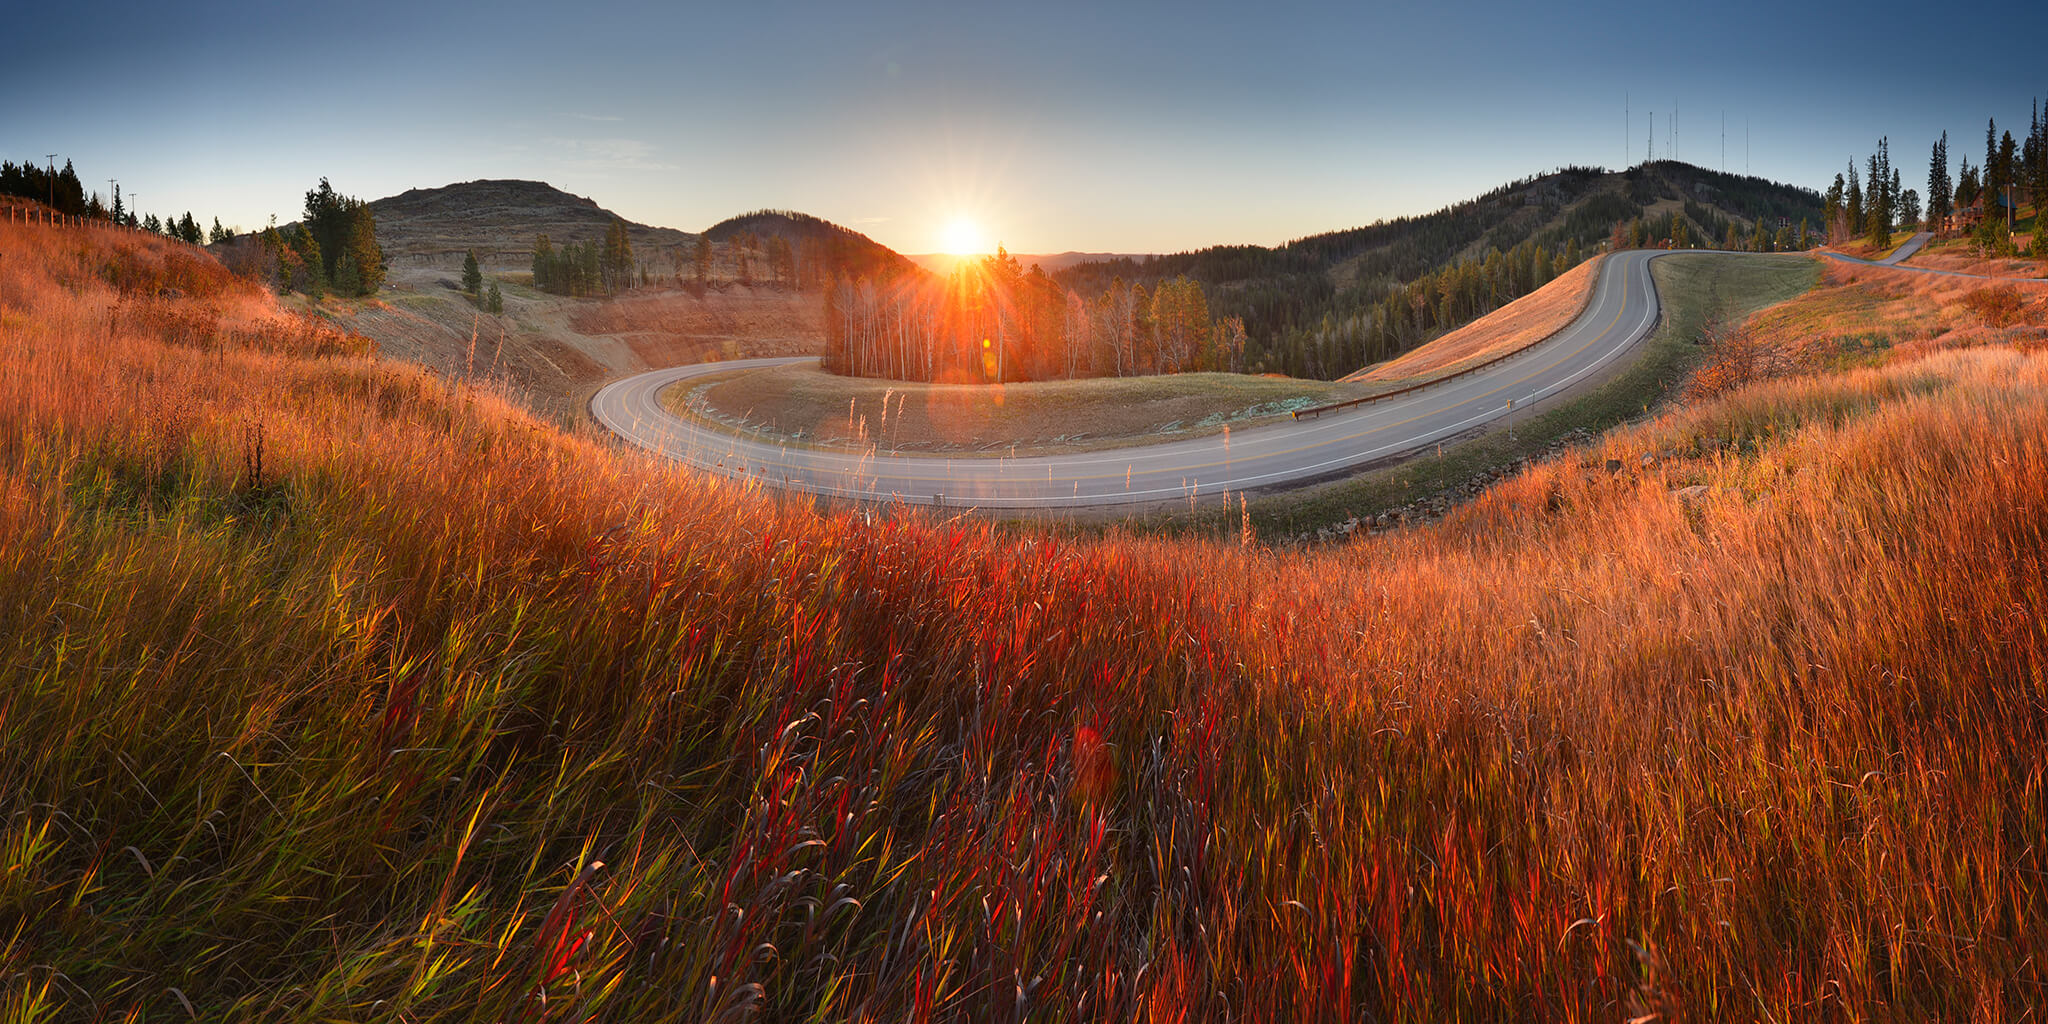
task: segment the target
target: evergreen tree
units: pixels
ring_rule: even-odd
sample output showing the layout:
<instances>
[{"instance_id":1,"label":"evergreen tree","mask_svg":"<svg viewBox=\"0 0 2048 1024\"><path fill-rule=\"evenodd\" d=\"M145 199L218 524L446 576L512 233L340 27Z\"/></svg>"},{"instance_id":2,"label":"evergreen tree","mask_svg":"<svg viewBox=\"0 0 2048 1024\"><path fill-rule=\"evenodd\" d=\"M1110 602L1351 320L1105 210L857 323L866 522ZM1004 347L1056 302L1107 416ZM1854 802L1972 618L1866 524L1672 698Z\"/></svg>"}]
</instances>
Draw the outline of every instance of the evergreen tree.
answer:
<instances>
[{"instance_id":1,"label":"evergreen tree","mask_svg":"<svg viewBox=\"0 0 2048 1024\"><path fill-rule=\"evenodd\" d=\"M384 254L376 239L374 216L368 205L359 201L353 203L350 215L348 250L357 263L360 279L360 296L373 294L379 289L387 271Z\"/></svg>"},{"instance_id":2,"label":"evergreen tree","mask_svg":"<svg viewBox=\"0 0 2048 1024\"><path fill-rule=\"evenodd\" d=\"M1847 170L1848 184L1845 201L1845 224L1837 241L1846 241L1865 225L1864 196L1855 164L1851 159Z\"/></svg>"},{"instance_id":3,"label":"evergreen tree","mask_svg":"<svg viewBox=\"0 0 2048 1024\"><path fill-rule=\"evenodd\" d=\"M362 293L361 276L359 268L352 253L345 251L337 264L333 285L336 293L345 296L354 296Z\"/></svg>"},{"instance_id":4,"label":"evergreen tree","mask_svg":"<svg viewBox=\"0 0 2048 1024\"><path fill-rule=\"evenodd\" d=\"M461 285L463 292L474 298L479 297L482 284L482 276L475 252L472 248L466 252L462 268Z\"/></svg>"},{"instance_id":5,"label":"evergreen tree","mask_svg":"<svg viewBox=\"0 0 2048 1024\"><path fill-rule=\"evenodd\" d=\"M1902 226L1910 226L1916 229L1925 229L1921 224L1921 210L1919 193L1912 189L1906 189L1900 197L1899 218Z\"/></svg>"},{"instance_id":6,"label":"evergreen tree","mask_svg":"<svg viewBox=\"0 0 2048 1024\"><path fill-rule=\"evenodd\" d=\"M623 221L616 218L608 228L605 238L600 267L604 291L608 293L631 286L634 261L628 231Z\"/></svg>"},{"instance_id":7,"label":"evergreen tree","mask_svg":"<svg viewBox=\"0 0 2048 1024\"><path fill-rule=\"evenodd\" d=\"M344 253L352 257L356 265L359 283L354 294L371 294L380 286L385 272L383 252L375 239L374 217L367 204L336 192L324 176L318 186L305 194L302 224L317 244L323 259L321 270L325 281L334 281L340 260Z\"/></svg>"},{"instance_id":8,"label":"evergreen tree","mask_svg":"<svg viewBox=\"0 0 2048 1024\"><path fill-rule=\"evenodd\" d=\"M552 281L552 272L555 256L549 237L545 234L540 234L537 238L532 260L533 285L538 290L551 292L557 290Z\"/></svg>"},{"instance_id":9,"label":"evergreen tree","mask_svg":"<svg viewBox=\"0 0 2048 1024\"><path fill-rule=\"evenodd\" d=\"M1982 167L1988 187L1990 181L1990 177L1997 163L1997 131L1994 119L1987 119L1986 144L1984 161Z\"/></svg>"},{"instance_id":10,"label":"evergreen tree","mask_svg":"<svg viewBox=\"0 0 2048 1024\"><path fill-rule=\"evenodd\" d=\"M700 234L696 242L693 263L696 283L701 286L708 282L713 262L713 247L709 237Z\"/></svg>"},{"instance_id":11,"label":"evergreen tree","mask_svg":"<svg viewBox=\"0 0 2048 1024\"><path fill-rule=\"evenodd\" d=\"M208 238L208 244L219 244L232 241L234 236L232 232L223 227L218 217L215 217Z\"/></svg>"},{"instance_id":12,"label":"evergreen tree","mask_svg":"<svg viewBox=\"0 0 2048 1024\"><path fill-rule=\"evenodd\" d=\"M487 311L493 314L502 314L504 310L502 295L498 282L494 281L490 285L486 301Z\"/></svg>"},{"instance_id":13,"label":"evergreen tree","mask_svg":"<svg viewBox=\"0 0 2048 1024\"><path fill-rule=\"evenodd\" d=\"M1970 165L1968 160L1965 156L1961 162L1954 192L1954 205L1957 210L1966 209L1976 204L1981 198L1981 187L1977 170Z\"/></svg>"},{"instance_id":14,"label":"evergreen tree","mask_svg":"<svg viewBox=\"0 0 2048 1024\"><path fill-rule=\"evenodd\" d=\"M327 289L327 278L322 250L317 240L305 224L300 223L287 241L287 246L295 256L293 273L287 289L300 291L317 300L323 297Z\"/></svg>"},{"instance_id":15,"label":"evergreen tree","mask_svg":"<svg viewBox=\"0 0 2048 1024\"><path fill-rule=\"evenodd\" d=\"M1930 161L1927 203L1927 215L1931 227L1941 230L1954 210L1954 193L1949 173L1946 131L1934 145Z\"/></svg>"},{"instance_id":16,"label":"evergreen tree","mask_svg":"<svg viewBox=\"0 0 2048 1024\"><path fill-rule=\"evenodd\" d=\"M2014 193L2015 187L2019 184L2018 175L2019 166L2015 141L2009 131L2002 135L1999 147L1997 163L1997 184L1991 190L1994 195L2005 202L2008 217L2017 216L2017 200ZM1987 216L1998 213L1987 203Z\"/></svg>"},{"instance_id":17,"label":"evergreen tree","mask_svg":"<svg viewBox=\"0 0 2048 1024\"><path fill-rule=\"evenodd\" d=\"M1837 224L1845 218L1846 187L1844 176L1838 172L1824 197L1824 208L1823 225L1830 232L1834 231Z\"/></svg>"}]
</instances>

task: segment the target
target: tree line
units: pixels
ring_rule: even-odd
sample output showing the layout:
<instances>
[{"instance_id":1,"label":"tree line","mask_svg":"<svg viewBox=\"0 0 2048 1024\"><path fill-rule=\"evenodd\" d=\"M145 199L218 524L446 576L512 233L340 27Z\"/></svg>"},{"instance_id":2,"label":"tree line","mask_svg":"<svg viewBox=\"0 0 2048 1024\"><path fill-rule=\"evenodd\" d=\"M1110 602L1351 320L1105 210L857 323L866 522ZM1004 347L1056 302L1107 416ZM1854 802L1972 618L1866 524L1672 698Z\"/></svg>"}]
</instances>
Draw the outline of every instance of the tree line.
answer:
<instances>
[{"instance_id":1,"label":"tree line","mask_svg":"<svg viewBox=\"0 0 2048 1024\"><path fill-rule=\"evenodd\" d=\"M214 218L210 232L201 226L189 210L181 217L140 215L125 203L119 184L113 183L110 203L97 192L85 188L69 159L59 171L27 161L19 165L12 162L0 162L0 194L44 203L57 213L121 225L198 245L224 242L234 237L234 232L222 226L218 218Z\"/></svg>"},{"instance_id":2,"label":"tree line","mask_svg":"<svg viewBox=\"0 0 2048 1024\"><path fill-rule=\"evenodd\" d=\"M1033 266L1026 271L1006 252L963 264L944 279L912 274L839 280L825 293L826 368L851 375L966 384L1205 371L1286 373L1291 376L1333 378L1395 356L1542 287L1584 259L1575 239L1553 251L1531 241L1439 268L1408 283L1387 286L1370 300L1328 311L1314 323L1291 328L1272 340L1252 338L1241 317L1217 311L1219 291L1185 275L1149 283L1114 278L1090 299Z\"/></svg>"},{"instance_id":3,"label":"tree line","mask_svg":"<svg viewBox=\"0 0 2048 1024\"><path fill-rule=\"evenodd\" d=\"M531 265L534 288L550 293L579 297L608 296L633 285L635 261L628 230L623 220L614 219L601 241L569 242L557 250L546 233L537 237Z\"/></svg>"},{"instance_id":4,"label":"tree line","mask_svg":"<svg viewBox=\"0 0 2048 1024\"><path fill-rule=\"evenodd\" d=\"M1367 300L1357 295L1327 311L1314 323L1286 329L1276 338L1252 341L1252 369L1299 377L1334 378L1395 357L1540 288L1583 261L1584 255L1576 238L1557 249L1548 248L1531 239L1509 250L1491 249L1483 256L1454 262L1404 284L1386 285L1377 297Z\"/></svg>"},{"instance_id":5,"label":"tree line","mask_svg":"<svg viewBox=\"0 0 2048 1024\"><path fill-rule=\"evenodd\" d=\"M306 192L301 221L281 230L273 221L258 237L260 248L257 260L282 293L299 292L318 299L330 293L351 297L373 294L379 289L389 267L377 241L374 215L365 201L337 193L324 176L317 187ZM248 256L230 260L231 266L248 261Z\"/></svg>"},{"instance_id":6,"label":"tree line","mask_svg":"<svg viewBox=\"0 0 2048 1024\"><path fill-rule=\"evenodd\" d=\"M1433 213L1296 239L1276 248L1230 245L1143 259L1122 258L1078 264L1053 275L1061 284L1084 295L1102 293L1114 280L1148 285L1182 275L1204 285L1214 315L1240 318L1248 331L1246 366L1253 370L1317 376L1340 375L1428 340L1458 322L1441 323L1433 316L1383 317L1384 326L1367 331L1365 313L1394 301L1416 304L1409 287L1442 287L1441 273L1468 259L1483 265L1494 251L1500 261L1530 267L1538 249L1552 265L1576 243L1582 254L1618 241L1624 245L1657 245L1681 232L1690 243L1741 249L1804 247L1792 224L1821 222L1821 194L1749 176L1728 174L1673 161L1654 161L1614 174L1599 168L1568 167L1543 177L1523 179ZM1680 228L1672 217L1646 215L1647 205L1681 199L1701 214ZM1441 304L1432 298L1421 305L1432 310Z\"/></svg>"},{"instance_id":7,"label":"tree line","mask_svg":"<svg viewBox=\"0 0 2048 1024\"><path fill-rule=\"evenodd\" d=\"M1241 371L1244 367L1246 332L1239 318L1212 316L1203 286L1183 275L1148 288L1116 281L1091 300L1059 284L1034 264L1028 271L1000 247L996 255L964 262L943 278L912 271L877 277L841 277L826 287L823 298L826 330L825 368L841 374L932 382L993 383L1193 371Z\"/></svg>"},{"instance_id":8,"label":"tree line","mask_svg":"<svg viewBox=\"0 0 2048 1024\"><path fill-rule=\"evenodd\" d=\"M1983 160L1974 166L1966 152L1952 175L1949 137L1945 130L1931 145L1925 196L1914 189L1901 189L1901 173L1890 165L1887 139L1881 138L1859 174L1854 158L1827 191L1827 223L1830 240L1838 244L1858 238L1879 249L1891 246L1895 230L1930 230L1942 235L1966 232L1974 247L1988 255L2017 255L2018 207L2031 198L2036 206L2032 246L2035 257L2048 257L2041 207L2048 196L2048 118L2044 118L2037 99L2028 130L2021 139L1998 127L1995 118L1987 119Z\"/></svg>"}]
</instances>

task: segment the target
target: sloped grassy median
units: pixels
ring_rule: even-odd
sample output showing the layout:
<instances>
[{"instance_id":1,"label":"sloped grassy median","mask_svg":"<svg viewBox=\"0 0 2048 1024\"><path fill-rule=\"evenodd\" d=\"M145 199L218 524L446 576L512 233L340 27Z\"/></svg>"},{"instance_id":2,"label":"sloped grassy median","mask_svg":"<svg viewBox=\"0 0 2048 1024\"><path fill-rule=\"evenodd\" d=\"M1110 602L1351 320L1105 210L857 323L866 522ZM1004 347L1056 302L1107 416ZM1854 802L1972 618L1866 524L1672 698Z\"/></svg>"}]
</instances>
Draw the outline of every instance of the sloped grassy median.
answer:
<instances>
[{"instance_id":1,"label":"sloped grassy median","mask_svg":"<svg viewBox=\"0 0 2048 1024\"><path fill-rule=\"evenodd\" d=\"M1195 437L1282 420L1296 409L1363 396L1389 387L1227 373L1198 373L985 385L930 384L836 375L809 363L737 371L679 382L662 395L663 405L677 414L715 423L723 428L764 433L806 445L954 455L1044 454L1104 449Z\"/></svg>"}]
</instances>

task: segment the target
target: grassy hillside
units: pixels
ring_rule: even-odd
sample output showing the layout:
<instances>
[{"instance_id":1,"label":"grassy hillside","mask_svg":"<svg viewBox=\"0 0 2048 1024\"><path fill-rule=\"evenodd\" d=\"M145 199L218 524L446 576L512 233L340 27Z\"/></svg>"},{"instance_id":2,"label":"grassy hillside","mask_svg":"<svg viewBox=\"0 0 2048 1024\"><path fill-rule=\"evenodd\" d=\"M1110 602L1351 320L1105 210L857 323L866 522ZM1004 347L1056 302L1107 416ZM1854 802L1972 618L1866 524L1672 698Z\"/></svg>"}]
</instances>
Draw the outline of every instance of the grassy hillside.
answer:
<instances>
[{"instance_id":1,"label":"grassy hillside","mask_svg":"<svg viewBox=\"0 0 2048 1024\"><path fill-rule=\"evenodd\" d=\"M1001 386L934 384L842 376L800 364L732 372L672 387L663 397L664 404L680 414L708 418L722 428L781 438L795 444L843 448L861 452L939 453L967 457L1107 449L1204 436L1285 418L1294 410L1368 394L1367 386L1221 373L1189 373L1008 384Z\"/></svg>"},{"instance_id":2,"label":"grassy hillside","mask_svg":"<svg viewBox=\"0 0 2048 1024\"><path fill-rule=\"evenodd\" d=\"M459 268L466 252L474 250L483 266L523 272L529 268L537 235L548 234L555 245L600 239L618 217L591 199L566 193L544 182L525 180L478 180L429 189L414 189L369 203L377 222L379 243L394 266L432 266L449 272ZM641 261L667 265L676 249L694 243L695 236L681 231L628 222L629 239Z\"/></svg>"},{"instance_id":3,"label":"grassy hillside","mask_svg":"<svg viewBox=\"0 0 2048 1024\"><path fill-rule=\"evenodd\" d=\"M798 1020L1627 1019L2023 1019L2048 982L2048 778L2038 753L2048 741L2048 361L2035 326L1989 329L1944 309L1954 348L1892 352L1841 372L1763 380L1615 434L1582 458L1536 466L1440 524L1305 553L1231 541L1076 540L870 509L822 513L550 430L494 394L371 357L341 334L285 318L190 251L126 234L0 227L0 232L0 1019Z\"/></svg>"},{"instance_id":4,"label":"grassy hillside","mask_svg":"<svg viewBox=\"0 0 2048 1024\"><path fill-rule=\"evenodd\" d=\"M1124 259L1079 264L1055 275L1063 283L1088 295L1101 290L1114 277L1147 284L1185 274L1208 285L1213 313L1244 318L1250 337L1252 359L1268 369L1308 376L1342 376L1395 353L1379 353L1351 338L1390 291L1456 262L1484 260L1492 252L1514 254L1519 246L1561 255L1573 247L1590 256L1607 240L1618 223L1674 217L1686 221L1689 238L1717 246L1732 222L1746 230L1761 218L1774 232L1780 221L1821 227L1822 199L1818 193L1753 177L1725 174L1674 161L1655 161L1618 172L1576 167L1507 184L1486 194L1427 214L1310 236L1277 247L1223 246L1141 260ZM1333 348L1344 350L1342 356L1325 356ZM1437 295L1421 298L1433 306Z\"/></svg>"},{"instance_id":5,"label":"grassy hillside","mask_svg":"<svg viewBox=\"0 0 2048 1024\"><path fill-rule=\"evenodd\" d=\"M370 203L391 269L385 288L367 301L327 300L317 311L350 331L372 337L390 354L451 374L499 378L527 406L563 426L582 422L589 394L606 381L649 369L714 359L817 353L823 334L819 295L771 282L760 252L751 253L750 275L742 275L735 252L718 245L704 286L694 281L695 234L629 223L629 238L645 281L609 299L572 299L531 288L531 254L537 235L546 233L555 246L599 240L617 216L594 202L534 181L492 180L413 190ZM487 315L460 289L460 264L467 251L476 251L487 280L501 287L506 313Z\"/></svg>"}]
</instances>

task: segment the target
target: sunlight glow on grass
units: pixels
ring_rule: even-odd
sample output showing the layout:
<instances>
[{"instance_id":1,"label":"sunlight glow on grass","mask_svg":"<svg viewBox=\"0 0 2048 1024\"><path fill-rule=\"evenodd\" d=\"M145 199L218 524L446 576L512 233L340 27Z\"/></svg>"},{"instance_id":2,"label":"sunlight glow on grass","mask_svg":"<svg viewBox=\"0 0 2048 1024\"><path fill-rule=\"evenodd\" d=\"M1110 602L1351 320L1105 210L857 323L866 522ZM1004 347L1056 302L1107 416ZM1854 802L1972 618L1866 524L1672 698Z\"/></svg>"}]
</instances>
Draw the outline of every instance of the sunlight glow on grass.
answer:
<instances>
[{"instance_id":1,"label":"sunlight glow on grass","mask_svg":"<svg viewBox=\"0 0 2048 1024\"><path fill-rule=\"evenodd\" d=\"M2048 295L1977 304L2022 326L1995 328L1948 299L1981 283L1906 283L1861 267L1746 323L1809 370L1737 377L1715 398L1662 411L1502 480L1433 525L1369 532L1337 547L1264 547L1253 536L1154 538L817 503L722 480L537 421L496 387L391 359L180 243L127 231L9 226L0 218L0 920L0 1019L513 1020L1464 1020L1765 1019L2022 1020L2048 985L2048 766L2048 516Z\"/></svg>"}]
</instances>

